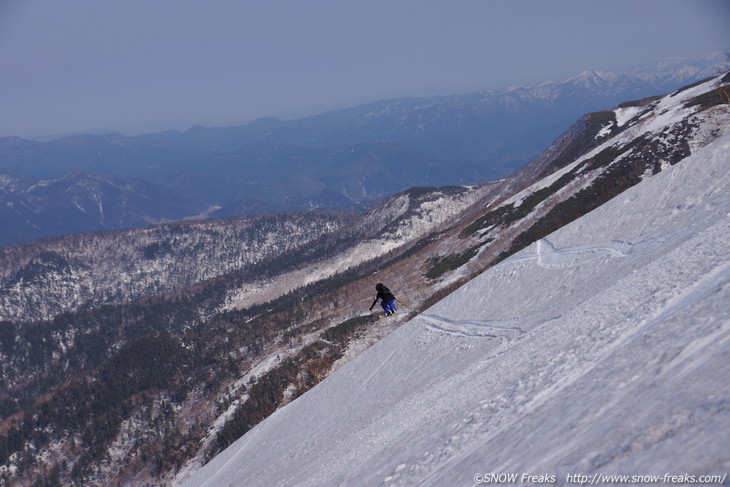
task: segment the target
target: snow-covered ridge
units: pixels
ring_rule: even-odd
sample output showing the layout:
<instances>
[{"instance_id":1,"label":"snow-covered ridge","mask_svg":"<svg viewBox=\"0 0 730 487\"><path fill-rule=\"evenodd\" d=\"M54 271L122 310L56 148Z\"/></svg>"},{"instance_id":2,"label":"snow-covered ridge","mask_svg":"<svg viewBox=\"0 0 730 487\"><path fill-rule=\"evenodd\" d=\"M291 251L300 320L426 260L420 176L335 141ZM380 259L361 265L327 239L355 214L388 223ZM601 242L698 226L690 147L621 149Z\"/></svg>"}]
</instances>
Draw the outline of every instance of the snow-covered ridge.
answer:
<instances>
[{"instance_id":1,"label":"snow-covered ridge","mask_svg":"<svg viewBox=\"0 0 730 487\"><path fill-rule=\"evenodd\" d=\"M425 199L416 197L407 192L389 199L386 203L371 210L366 216L363 225L382 226L382 222L390 222L386 227L379 231L377 235L362 240L332 257L286 274L269 279L248 283L230 294L222 310L239 309L270 300L272 295L284 294L299 286L314 283L348 270L364 262L379 258L434 231L458 215L475 202L493 192L495 184L482 186L466 187L455 193L431 190Z\"/></svg>"},{"instance_id":2,"label":"snow-covered ridge","mask_svg":"<svg viewBox=\"0 0 730 487\"><path fill-rule=\"evenodd\" d=\"M616 129L628 126L625 130L607 140L575 161L506 200L504 204L512 204L518 208L525 198L539 190L548 187L560 178L593 157L610 147L621 147L643 136L657 137L666 132L670 132L675 125L685 122L701 109L699 106L685 106L688 101L715 88L723 82L718 77L692 88L664 96L657 102L652 102L652 106L636 106L613 109ZM685 141L696 148L695 139L699 136L705 138L708 132L715 131L715 137L730 129L726 123L730 115L725 107L711 111L711 116L696 120L697 127L702 126L703 130L694 130ZM604 128L608 131L600 135L608 135L614 126L614 122L608 122Z\"/></svg>"},{"instance_id":3,"label":"snow-covered ridge","mask_svg":"<svg viewBox=\"0 0 730 487\"><path fill-rule=\"evenodd\" d=\"M730 437L730 363L726 358L730 335L730 261L725 246L730 233L730 135L725 135L678 164L648 178L601 207L479 276L342 368L316 388L277 412L208 464L185 484L190 486L265 485L467 485L480 473L552 475L563 485L568 475L723 474L728 470L724 453Z\"/></svg>"}]
</instances>

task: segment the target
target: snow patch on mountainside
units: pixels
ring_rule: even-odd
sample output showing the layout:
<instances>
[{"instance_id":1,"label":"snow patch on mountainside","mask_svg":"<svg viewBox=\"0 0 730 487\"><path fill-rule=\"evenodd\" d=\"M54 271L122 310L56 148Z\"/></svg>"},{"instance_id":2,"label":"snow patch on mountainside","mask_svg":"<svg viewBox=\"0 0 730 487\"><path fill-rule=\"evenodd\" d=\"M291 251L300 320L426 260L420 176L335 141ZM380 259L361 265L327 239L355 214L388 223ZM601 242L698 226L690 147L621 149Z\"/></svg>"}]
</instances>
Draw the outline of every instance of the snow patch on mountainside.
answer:
<instances>
[{"instance_id":1,"label":"snow patch on mountainside","mask_svg":"<svg viewBox=\"0 0 730 487\"><path fill-rule=\"evenodd\" d=\"M726 447L730 439L730 258L726 250L730 229L730 135L725 135L692 156L628 190L613 200L488 270L360 355L305 395L275 413L210 462L184 485L194 486L272 485L324 486L333 485L468 485L478 473L551 474L563 485L569 474L721 474L727 471Z\"/></svg>"},{"instance_id":2,"label":"snow patch on mountainside","mask_svg":"<svg viewBox=\"0 0 730 487\"><path fill-rule=\"evenodd\" d=\"M616 118L616 123L618 127L622 127L625 124L632 119L642 111L642 107L636 106L632 106L634 107L618 108L614 110Z\"/></svg>"}]
</instances>

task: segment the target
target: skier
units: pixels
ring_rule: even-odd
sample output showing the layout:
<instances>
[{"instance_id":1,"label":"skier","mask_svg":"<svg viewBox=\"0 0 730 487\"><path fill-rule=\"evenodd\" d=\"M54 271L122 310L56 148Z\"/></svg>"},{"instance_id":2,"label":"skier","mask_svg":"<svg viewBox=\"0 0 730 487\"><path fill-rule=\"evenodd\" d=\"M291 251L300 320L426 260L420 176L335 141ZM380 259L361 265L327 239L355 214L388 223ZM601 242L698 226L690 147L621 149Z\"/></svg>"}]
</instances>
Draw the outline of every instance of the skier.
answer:
<instances>
[{"instance_id":1,"label":"skier","mask_svg":"<svg viewBox=\"0 0 730 487\"><path fill-rule=\"evenodd\" d=\"M370 312L380 298L382 300L381 305L385 312L385 316L393 315L396 311L395 302L396 298L395 297L388 288L381 283L378 283L376 286L377 295L370 308Z\"/></svg>"}]
</instances>

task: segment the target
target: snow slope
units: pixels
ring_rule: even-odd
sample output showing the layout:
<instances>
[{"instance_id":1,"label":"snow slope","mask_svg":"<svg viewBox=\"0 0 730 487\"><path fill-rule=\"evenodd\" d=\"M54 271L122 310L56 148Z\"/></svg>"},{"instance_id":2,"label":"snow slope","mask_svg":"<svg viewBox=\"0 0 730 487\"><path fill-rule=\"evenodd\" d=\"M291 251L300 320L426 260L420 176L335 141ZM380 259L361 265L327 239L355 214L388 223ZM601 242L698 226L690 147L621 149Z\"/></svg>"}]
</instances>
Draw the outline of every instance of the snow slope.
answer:
<instances>
[{"instance_id":1,"label":"snow slope","mask_svg":"<svg viewBox=\"0 0 730 487\"><path fill-rule=\"evenodd\" d=\"M354 359L315 388L269 417L186 481L188 486L358 486L397 485L452 486L473 485L487 474L546 475L558 485L576 483L575 474L590 475L592 480L608 480L594 475L720 475L720 483L726 482L730 466L730 258L727 249L730 229L730 134L726 134L689 158L630 189L603 206L491 268ZM519 477L514 485L538 483Z\"/></svg>"}]
</instances>

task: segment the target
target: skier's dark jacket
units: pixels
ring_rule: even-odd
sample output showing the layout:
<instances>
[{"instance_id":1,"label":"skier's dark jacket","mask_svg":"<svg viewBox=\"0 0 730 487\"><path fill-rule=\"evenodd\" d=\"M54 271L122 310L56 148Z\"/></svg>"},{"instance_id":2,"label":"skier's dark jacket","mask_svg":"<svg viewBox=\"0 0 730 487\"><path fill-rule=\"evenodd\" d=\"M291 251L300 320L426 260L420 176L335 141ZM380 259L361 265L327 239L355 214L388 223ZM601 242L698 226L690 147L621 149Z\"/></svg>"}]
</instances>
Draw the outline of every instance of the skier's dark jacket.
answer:
<instances>
[{"instance_id":1,"label":"skier's dark jacket","mask_svg":"<svg viewBox=\"0 0 730 487\"><path fill-rule=\"evenodd\" d=\"M395 300L394 296L387 287L381 286L378 290L376 297L371 306L370 309L374 307L378 300L378 299L382 299L385 303Z\"/></svg>"}]
</instances>

